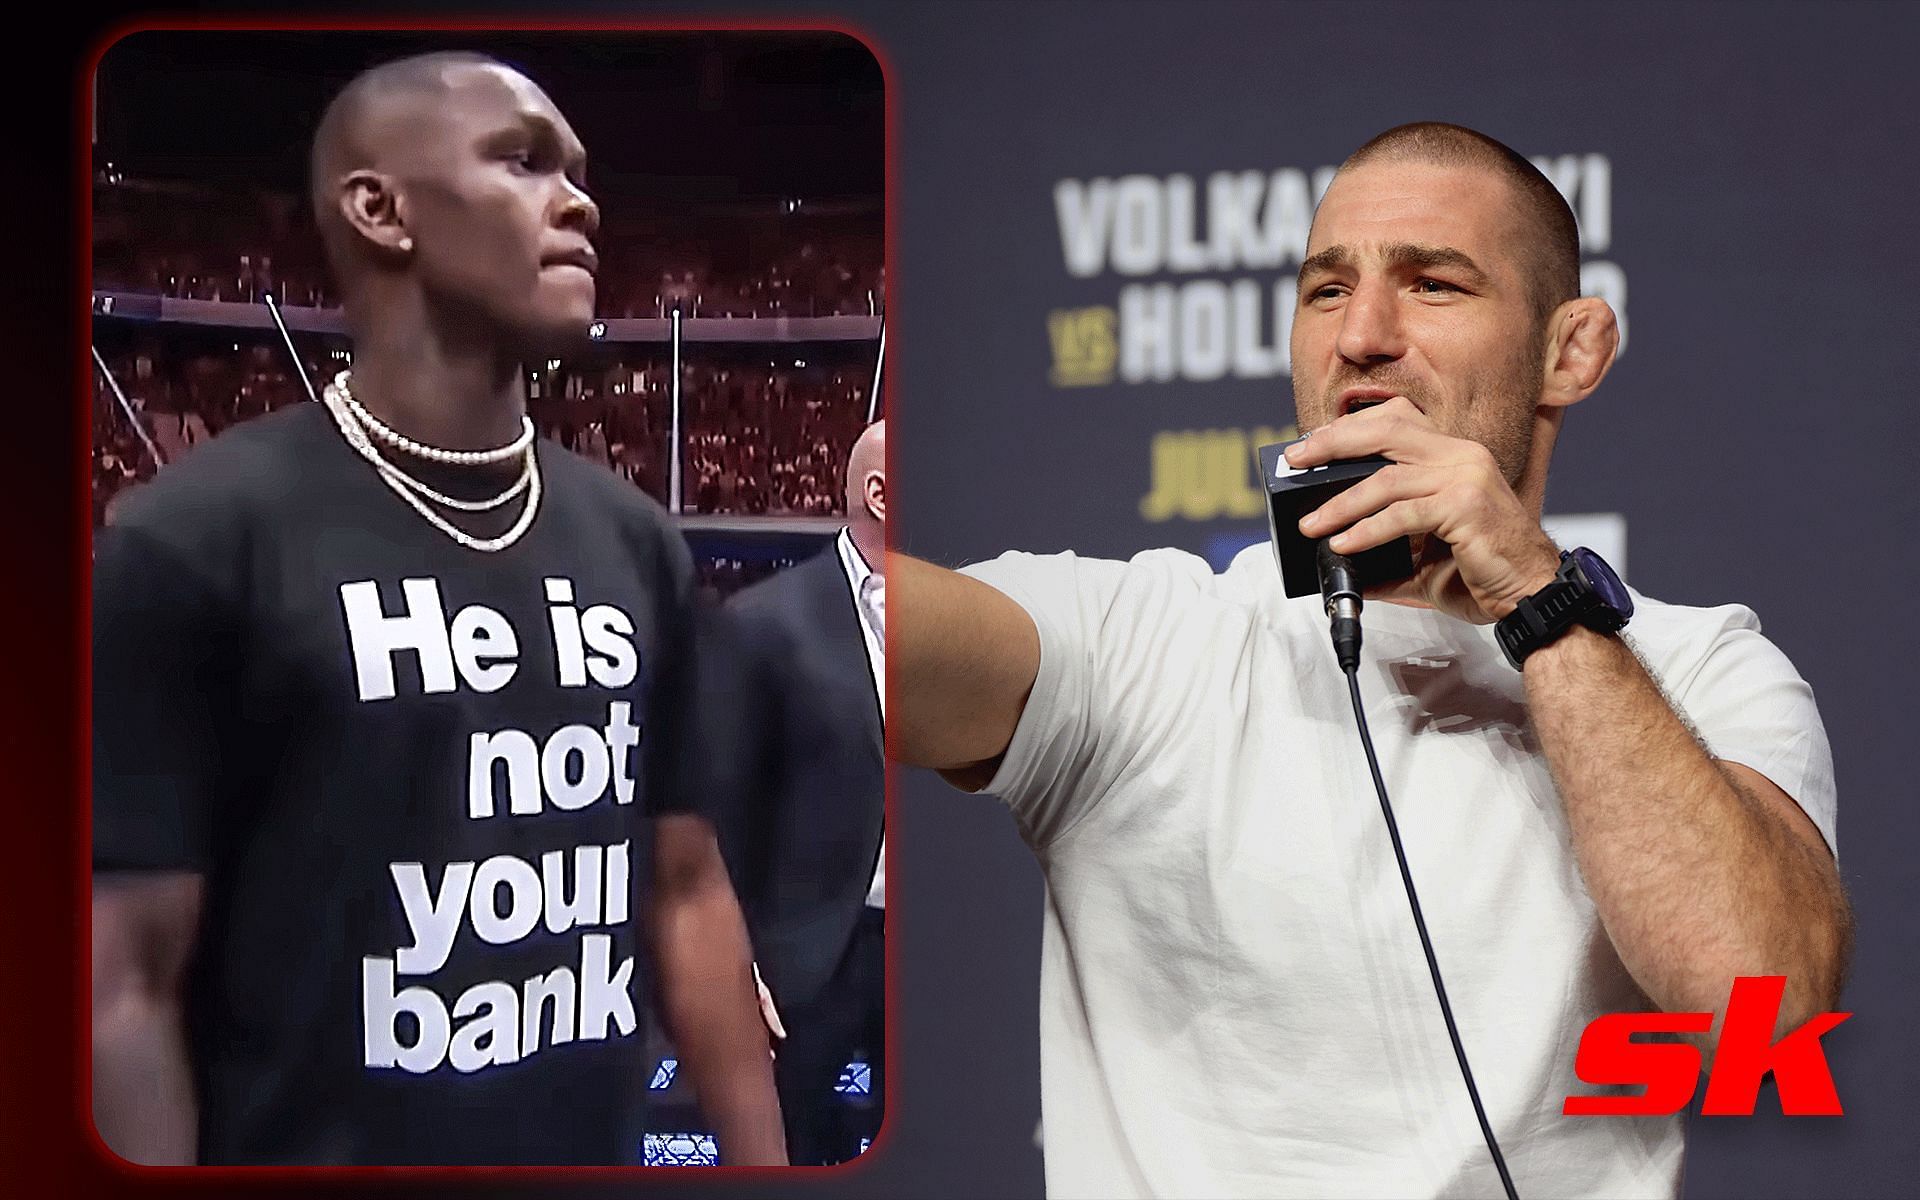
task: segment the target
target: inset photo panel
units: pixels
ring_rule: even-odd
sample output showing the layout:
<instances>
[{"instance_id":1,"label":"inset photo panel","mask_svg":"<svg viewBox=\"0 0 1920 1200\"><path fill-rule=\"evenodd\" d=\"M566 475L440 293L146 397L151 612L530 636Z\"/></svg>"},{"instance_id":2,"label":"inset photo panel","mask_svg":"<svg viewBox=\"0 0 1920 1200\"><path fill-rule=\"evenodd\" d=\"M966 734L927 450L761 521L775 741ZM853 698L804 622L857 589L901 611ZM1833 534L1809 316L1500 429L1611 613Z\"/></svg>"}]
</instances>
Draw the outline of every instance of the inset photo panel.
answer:
<instances>
[{"instance_id":1,"label":"inset photo panel","mask_svg":"<svg viewBox=\"0 0 1920 1200\"><path fill-rule=\"evenodd\" d=\"M824 1166L857 1159L879 1135L887 1043L883 752L887 98L880 60L858 36L825 27L699 30L134 30L105 48L94 72L91 144L91 1114L102 1152L134 1164L293 1166Z\"/></svg>"}]
</instances>

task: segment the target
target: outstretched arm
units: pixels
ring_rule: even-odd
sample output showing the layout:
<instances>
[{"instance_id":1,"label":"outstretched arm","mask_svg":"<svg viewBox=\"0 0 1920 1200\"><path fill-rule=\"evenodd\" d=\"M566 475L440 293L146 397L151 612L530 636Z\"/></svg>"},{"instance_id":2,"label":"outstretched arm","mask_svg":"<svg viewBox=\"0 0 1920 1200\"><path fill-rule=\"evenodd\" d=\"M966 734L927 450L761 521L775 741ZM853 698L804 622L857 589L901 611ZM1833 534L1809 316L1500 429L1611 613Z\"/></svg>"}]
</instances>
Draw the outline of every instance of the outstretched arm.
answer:
<instances>
[{"instance_id":1,"label":"outstretched arm","mask_svg":"<svg viewBox=\"0 0 1920 1200\"><path fill-rule=\"evenodd\" d=\"M888 558L889 754L901 762L940 770L961 787L984 787L1010 742L1038 672L1040 648L1037 628L1025 610L998 590L968 577L898 553Z\"/></svg>"}]
</instances>

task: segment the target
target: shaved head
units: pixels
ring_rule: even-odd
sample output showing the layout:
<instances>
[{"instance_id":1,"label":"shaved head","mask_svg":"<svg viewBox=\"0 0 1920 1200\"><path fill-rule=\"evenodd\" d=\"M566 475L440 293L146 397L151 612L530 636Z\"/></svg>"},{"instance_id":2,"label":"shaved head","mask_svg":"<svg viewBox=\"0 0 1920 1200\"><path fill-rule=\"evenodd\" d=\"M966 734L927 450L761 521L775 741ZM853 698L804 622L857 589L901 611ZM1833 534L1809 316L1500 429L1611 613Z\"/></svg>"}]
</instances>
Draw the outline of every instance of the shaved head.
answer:
<instances>
[{"instance_id":1,"label":"shaved head","mask_svg":"<svg viewBox=\"0 0 1920 1200\"><path fill-rule=\"evenodd\" d=\"M436 52L379 64L356 77L331 101L316 130L311 151L311 205L356 340L382 326L402 345L433 329L435 336L475 344L492 343L514 358L534 357L583 342L594 312L596 257L591 246L599 212L585 191L586 149L549 96L523 73L488 56L467 52Z\"/></svg>"},{"instance_id":2,"label":"shaved head","mask_svg":"<svg viewBox=\"0 0 1920 1200\"><path fill-rule=\"evenodd\" d=\"M1418 122L1395 127L1373 137L1344 161L1340 171L1372 162L1416 162L1451 167L1468 166L1484 168L1509 183L1524 232L1523 253L1528 263L1529 285L1537 321L1541 326L1559 305L1579 296L1579 248L1577 222L1565 198L1528 159L1495 139L1466 127L1438 122Z\"/></svg>"},{"instance_id":3,"label":"shaved head","mask_svg":"<svg viewBox=\"0 0 1920 1200\"><path fill-rule=\"evenodd\" d=\"M342 239L350 231L339 213L338 192L341 179L359 169L377 169L400 116L407 104L424 100L430 105L443 101L450 90L450 77L458 67L505 67L495 59L475 52L448 51L423 54L379 64L354 77L330 102L317 126L310 152L310 199L332 268L346 287Z\"/></svg>"},{"instance_id":4,"label":"shaved head","mask_svg":"<svg viewBox=\"0 0 1920 1200\"><path fill-rule=\"evenodd\" d=\"M868 426L856 440L850 453L847 471L847 506L850 514L864 507L864 479L871 472L885 473L885 420Z\"/></svg>"}]
</instances>

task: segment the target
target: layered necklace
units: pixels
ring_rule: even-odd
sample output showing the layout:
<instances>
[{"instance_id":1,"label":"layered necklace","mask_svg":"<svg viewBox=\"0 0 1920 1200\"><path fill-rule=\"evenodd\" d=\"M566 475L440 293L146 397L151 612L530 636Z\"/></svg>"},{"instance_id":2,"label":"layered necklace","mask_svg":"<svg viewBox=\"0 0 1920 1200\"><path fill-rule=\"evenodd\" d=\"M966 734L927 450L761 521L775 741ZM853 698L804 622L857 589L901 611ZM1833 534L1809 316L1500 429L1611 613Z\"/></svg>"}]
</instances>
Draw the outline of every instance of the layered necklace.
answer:
<instances>
[{"instance_id":1,"label":"layered necklace","mask_svg":"<svg viewBox=\"0 0 1920 1200\"><path fill-rule=\"evenodd\" d=\"M323 388L323 402L348 443L373 466L381 479L427 521L458 544L479 552L497 552L515 543L533 523L541 495L541 484L534 444L534 429L530 418L523 416L521 433L512 442L491 449L468 451L442 449L408 438L375 417L351 392L350 371L343 370ZM501 492L485 499L467 500L443 494L408 473L380 451L376 442L398 453L431 463L459 467L479 467L502 463L519 456L523 465L518 477ZM487 512L504 506L523 493L527 496L521 512L511 527L496 538L480 538L459 529L434 509L432 505L463 512Z\"/></svg>"}]
</instances>

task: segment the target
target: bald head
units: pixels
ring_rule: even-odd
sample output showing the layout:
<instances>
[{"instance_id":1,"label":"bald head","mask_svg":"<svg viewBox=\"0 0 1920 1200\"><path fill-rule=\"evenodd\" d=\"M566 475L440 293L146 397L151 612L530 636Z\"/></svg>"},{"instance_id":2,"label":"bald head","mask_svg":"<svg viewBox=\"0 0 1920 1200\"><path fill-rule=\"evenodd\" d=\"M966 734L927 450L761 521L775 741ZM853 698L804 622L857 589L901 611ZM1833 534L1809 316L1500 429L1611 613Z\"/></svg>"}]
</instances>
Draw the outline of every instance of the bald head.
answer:
<instances>
[{"instance_id":1,"label":"bald head","mask_svg":"<svg viewBox=\"0 0 1920 1200\"><path fill-rule=\"evenodd\" d=\"M1524 250L1536 320L1542 324L1560 304L1579 296L1579 248L1577 222L1565 198L1529 160L1497 140L1466 127L1438 122L1418 122L1395 127L1375 136L1351 154L1341 166L1340 172L1371 162L1416 162L1449 167L1471 166L1487 170L1509 183L1526 242Z\"/></svg>"},{"instance_id":2,"label":"bald head","mask_svg":"<svg viewBox=\"0 0 1920 1200\"><path fill-rule=\"evenodd\" d=\"M885 424L883 420L869 425L857 439L849 455L846 484L846 495L849 531L863 558L877 569L885 550L886 495Z\"/></svg>"},{"instance_id":3,"label":"bald head","mask_svg":"<svg viewBox=\"0 0 1920 1200\"><path fill-rule=\"evenodd\" d=\"M430 336L495 347L521 359L582 342L593 314L595 261L590 244L599 216L584 187L586 149L549 96L521 72L481 54L443 51L384 63L357 76L332 101L318 125L312 148L312 199L315 217L357 341L379 332L400 347Z\"/></svg>"},{"instance_id":4,"label":"bald head","mask_svg":"<svg viewBox=\"0 0 1920 1200\"><path fill-rule=\"evenodd\" d=\"M345 275L340 238L349 230L338 208L341 182L358 169L379 169L383 156L407 133L411 112L443 102L452 87L451 77L464 68L505 66L480 53L451 51L423 54L379 64L354 77L329 103L316 129L310 152L310 195L315 217L336 274Z\"/></svg>"}]
</instances>

